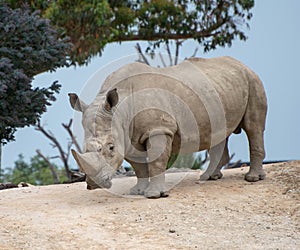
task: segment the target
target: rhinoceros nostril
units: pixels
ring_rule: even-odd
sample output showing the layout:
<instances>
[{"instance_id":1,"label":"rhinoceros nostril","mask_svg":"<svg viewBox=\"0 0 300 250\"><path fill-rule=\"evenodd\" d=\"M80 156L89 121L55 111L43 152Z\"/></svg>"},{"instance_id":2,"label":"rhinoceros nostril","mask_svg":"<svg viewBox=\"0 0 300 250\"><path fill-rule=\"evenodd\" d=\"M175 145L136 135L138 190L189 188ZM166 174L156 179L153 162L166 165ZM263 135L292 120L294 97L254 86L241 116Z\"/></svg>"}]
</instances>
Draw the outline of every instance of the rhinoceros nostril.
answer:
<instances>
[{"instance_id":1,"label":"rhinoceros nostril","mask_svg":"<svg viewBox=\"0 0 300 250\"><path fill-rule=\"evenodd\" d=\"M110 181L112 178L109 176L107 176L103 179L106 181Z\"/></svg>"}]
</instances>

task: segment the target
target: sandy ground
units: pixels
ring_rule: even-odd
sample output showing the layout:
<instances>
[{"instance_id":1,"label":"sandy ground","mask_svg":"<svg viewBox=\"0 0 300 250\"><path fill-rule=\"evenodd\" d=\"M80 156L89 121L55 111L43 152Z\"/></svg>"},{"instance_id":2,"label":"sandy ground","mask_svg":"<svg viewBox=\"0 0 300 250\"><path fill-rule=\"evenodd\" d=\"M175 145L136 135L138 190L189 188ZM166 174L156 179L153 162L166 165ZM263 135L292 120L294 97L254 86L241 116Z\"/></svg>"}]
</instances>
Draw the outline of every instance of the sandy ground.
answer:
<instances>
[{"instance_id":1,"label":"sandy ground","mask_svg":"<svg viewBox=\"0 0 300 250\"><path fill-rule=\"evenodd\" d=\"M244 168L223 171L224 175L222 180L196 183L200 173L196 171L185 173L171 173L167 175L168 185L172 187L169 197L153 200L135 196L126 196L130 187L135 184L135 177L127 177L114 180L113 188L110 192L103 190L86 190L85 183L20 188L0 191L0 249L182 249L300 249L300 160L287 163L271 165L266 165L267 179L256 183L249 183L243 180L243 176L248 169Z\"/></svg>"}]
</instances>

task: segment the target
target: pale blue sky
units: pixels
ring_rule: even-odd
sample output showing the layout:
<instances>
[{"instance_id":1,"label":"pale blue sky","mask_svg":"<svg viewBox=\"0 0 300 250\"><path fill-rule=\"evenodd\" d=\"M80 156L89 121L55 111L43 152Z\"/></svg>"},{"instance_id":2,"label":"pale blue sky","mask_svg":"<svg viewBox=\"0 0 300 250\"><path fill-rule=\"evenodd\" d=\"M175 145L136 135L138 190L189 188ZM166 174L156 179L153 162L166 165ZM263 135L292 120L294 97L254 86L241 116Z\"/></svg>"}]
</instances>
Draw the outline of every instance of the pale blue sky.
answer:
<instances>
[{"instance_id":1,"label":"pale blue sky","mask_svg":"<svg viewBox=\"0 0 300 250\"><path fill-rule=\"evenodd\" d=\"M200 47L198 57L211 57L227 55L237 58L255 71L263 81L267 94L269 107L265 137L266 155L266 160L300 159L300 27L300 0L277 1L271 0L257 0L253 13L253 18L250 23L250 30L246 32L249 38L246 42L234 41L232 48L219 48L215 51L203 54ZM106 46L102 57L95 57L89 65L84 67L61 69L54 73L45 73L36 77L33 85L48 86L55 80L59 80L63 87L56 102L49 108L47 113L43 115L42 122L56 135L63 145L67 145L67 135L61 125L75 115L69 105L67 93L72 92L80 93L83 86L95 95L98 89L91 90L95 83L95 78L99 78L99 85L110 69L104 66L121 57L137 54L134 48L135 43L123 43L121 44L111 44ZM36 154L34 150L38 149L50 156L57 155L56 150L52 148L46 138L32 128L19 129L16 135L16 141L3 147L2 162L3 167L12 166L17 157L21 153L28 159ZM245 134L231 136L229 150L236 155L235 159L249 160L248 151L248 146ZM181 51L181 56L186 57L191 55L197 43L188 41ZM101 76L96 75L89 81L90 77L97 71L104 67L100 72ZM84 95L86 102L90 102L89 95ZM123 63L127 60L123 59ZM80 125L78 124L76 130Z\"/></svg>"}]
</instances>

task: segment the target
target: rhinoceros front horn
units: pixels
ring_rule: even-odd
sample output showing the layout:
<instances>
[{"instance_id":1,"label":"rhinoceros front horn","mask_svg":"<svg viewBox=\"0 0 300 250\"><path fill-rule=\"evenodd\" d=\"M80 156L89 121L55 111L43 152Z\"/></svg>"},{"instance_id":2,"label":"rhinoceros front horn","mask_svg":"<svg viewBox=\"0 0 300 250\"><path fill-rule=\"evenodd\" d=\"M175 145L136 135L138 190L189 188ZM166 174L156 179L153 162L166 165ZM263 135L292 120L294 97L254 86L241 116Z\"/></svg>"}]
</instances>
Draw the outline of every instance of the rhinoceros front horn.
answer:
<instances>
[{"instance_id":1,"label":"rhinoceros front horn","mask_svg":"<svg viewBox=\"0 0 300 250\"><path fill-rule=\"evenodd\" d=\"M84 153L84 154L79 153L72 149L71 148L71 152L74 158L82 171L89 176L92 177L96 176L99 172L100 171L99 166L99 161L97 153L93 152Z\"/></svg>"}]
</instances>

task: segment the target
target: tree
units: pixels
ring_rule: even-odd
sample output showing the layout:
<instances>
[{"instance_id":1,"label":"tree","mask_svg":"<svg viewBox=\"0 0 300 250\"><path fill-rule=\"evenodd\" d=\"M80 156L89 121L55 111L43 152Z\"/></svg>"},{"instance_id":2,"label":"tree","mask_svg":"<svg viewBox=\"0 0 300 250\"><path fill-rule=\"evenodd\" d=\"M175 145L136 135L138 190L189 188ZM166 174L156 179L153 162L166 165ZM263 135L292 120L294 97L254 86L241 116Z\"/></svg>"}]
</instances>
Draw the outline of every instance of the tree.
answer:
<instances>
[{"instance_id":1,"label":"tree","mask_svg":"<svg viewBox=\"0 0 300 250\"><path fill-rule=\"evenodd\" d=\"M138 60L136 61L155 67L166 67L176 65L180 63L179 56L180 47L182 46L183 42L184 41L176 41L175 46L175 51L173 55L171 51L171 46L169 46L169 43L166 44L165 49L166 53L162 54L162 53L161 49L158 53L153 49L151 49L151 43L143 53L143 51L139 43L136 44L135 48L138 54ZM188 57L195 57L199 49L199 47L195 47L194 52ZM158 54L160 60L156 60L157 54ZM157 64L155 65L154 63L153 65L153 61ZM188 58L187 56L185 59Z\"/></svg>"},{"instance_id":2,"label":"tree","mask_svg":"<svg viewBox=\"0 0 300 250\"><path fill-rule=\"evenodd\" d=\"M78 152L81 152L81 149L76 139L71 130L72 122L71 118L67 124L62 123L63 128L67 131L69 137L69 141L67 145L67 149L65 151L62 145L51 131L46 129L38 122L35 127L36 130L41 132L46 137L51 141L51 145L58 150L58 155L51 157L45 156L40 149L36 150L37 155L32 158L30 163L26 163L23 156L19 154L19 159L15 163L14 168L9 168L0 172L0 182L10 182L14 184L17 184L21 182L27 182L36 185L43 185L63 183L69 183L81 181L85 180L85 175L82 173L71 169L69 164L70 148L74 144ZM60 159L63 167L59 167L51 161L58 158Z\"/></svg>"},{"instance_id":3,"label":"tree","mask_svg":"<svg viewBox=\"0 0 300 250\"><path fill-rule=\"evenodd\" d=\"M62 34L67 34L74 45L72 50L71 57L72 61L81 64L87 63L95 55L101 54L106 44L112 42L135 41L140 40L153 41L152 46L153 50L158 47L163 43L167 44L172 40L181 42L187 39L194 39L203 47L205 52L211 50L215 49L219 46L223 47L231 45L234 39L246 40L244 28L249 26L247 22L251 19L252 15L251 10L254 5L254 0L178 0L174 1L164 0L157 0L147 1L139 0L131 1L107 0L99 1L89 0L81 1L83 0L70 1L66 0L54 1L43 0L37 1L27 1L33 9L40 9L45 17L49 18L56 26L63 28ZM23 0L10 0L16 7Z\"/></svg>"},{"instance_id":4,"label":"tree","mask_svg":"<svg viewBox=\"0 0 300 250\"><path fill-rule=\"evenodd\" d=\"M18 159L15 163L14 167L6 169L3 175L3 182L10 182L16 184L23 182L29 183L35 185L47 185L57 183L53 178L53 176L49 168L47 163L42 158L37 155L31 158L30 163L25 162L23 155L19 155ZM52 164L54 166L55 170L58 174L59 182L63 182L66 178L63 171L61 171L56 165Z\"/></svg>"},{"instance_id":5,"label":"tree","mask_svg":"<svg viewBox=\"0 0 300 250\"><path fill-rule=\"evenodd\" d=\"M65 38L59 38L57 32L50 25L49 21L40 17L38 12L31 13L29 9L12 9L6 4L0 0L0 99L0 144L5 144L14 139L14 132L19 128L35 124L40 118L52 101L55 101L55 93L59 92L60 86L56 81L49 88L33 88L31 84L34 76L48 70L53 71L59 67L67 65L67 54L71 46Z\"/></svg>"},{"instance_id":6,"label":"tree","mask_svg":"<svg viewBox=\"0 0 300 250\"><path fill-rule=\"evenodd\" d=\"M39 131L47 138L51 141L53 148L56 148L58 151L58 156L51 157L52 159L56 158L60 159L63 165L68 182L75 182L84 179L84 175L78 172L76 172L72 171L69 165L69 162L70 150L73 144L76 148L78 152L81 152L81 149L76 139L71 130L71 128L73 120L71 118L67 124L62 123L62 125L67 132L70 138L66 150L64 150L61 144L55 136L50 130L47 130L38 122L35 128L38 132ZM54 179L57 179L55 171L55 169L52 164L49 160L48 157L44 156L42 152L40 150L36 150L37 154L44 159L44 161L48 164L49 168L51 171Z\"/></svg>"}]
</instances>

